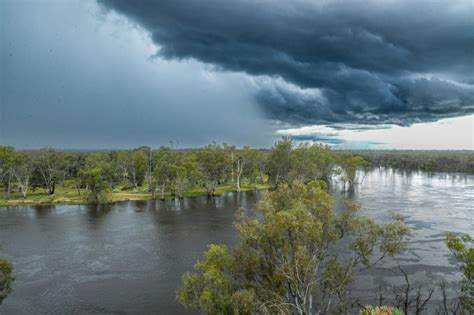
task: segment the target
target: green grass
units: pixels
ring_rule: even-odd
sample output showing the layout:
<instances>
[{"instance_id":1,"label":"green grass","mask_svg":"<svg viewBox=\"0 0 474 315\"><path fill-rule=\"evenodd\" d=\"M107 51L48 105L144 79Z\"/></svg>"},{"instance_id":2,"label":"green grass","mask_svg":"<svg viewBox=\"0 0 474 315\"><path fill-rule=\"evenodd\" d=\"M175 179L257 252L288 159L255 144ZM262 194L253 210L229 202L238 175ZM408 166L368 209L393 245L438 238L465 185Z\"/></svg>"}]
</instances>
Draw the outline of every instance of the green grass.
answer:
<instances>
[{"instance_id":1,"label":"green grass","mask_svg":"<svg viewBox=\"0 0 474 315\"><path fill-rule=\"evenodd\" d=\"M0 194L0 206L35 205L66 204L87 204L86 191L82 188L79 195L78 190L70 186L66 185L57 187L54 195L48 195L44 189L31 190L25 199L20 193L13 193L8 196L4 193ZM118 189L110 193L109 203L128 201L151 200L151 194L147 192L146 187L139 187L138 189L126 190L122 191ZM198 197L207 195L206 190L202 187L193 187L184 192L184 198ZM235 184L228 184L218 185L215 194L220 195L229 192L236 192ZM241 186L241 191L245 191L265 189L269 189L269 185L261 184L255 185L244 182ZM169 193L165 195L165 199L170 199L174 197ZM158 192L156 198L160 198Z\"/></svg>"}]
</instances>

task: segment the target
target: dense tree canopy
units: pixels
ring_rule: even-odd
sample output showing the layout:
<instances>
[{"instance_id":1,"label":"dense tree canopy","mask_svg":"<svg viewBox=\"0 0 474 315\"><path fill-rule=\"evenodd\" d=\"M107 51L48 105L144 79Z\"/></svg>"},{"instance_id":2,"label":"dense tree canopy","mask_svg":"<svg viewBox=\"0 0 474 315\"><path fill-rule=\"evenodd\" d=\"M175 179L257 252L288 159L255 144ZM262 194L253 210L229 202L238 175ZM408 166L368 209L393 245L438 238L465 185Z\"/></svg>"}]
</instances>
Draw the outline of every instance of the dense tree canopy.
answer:
<instances>
[{"instance_id":1,"label":"dense tree canopy","mask_svg":"<svg viewBox=\"0 0 474 315\"><path fill-rule=\"evenodd\" d=\"M12 285L15 278L13 271L13 267L11 263L4 259L0 258L0 304L1 306L3 300L12 292Z\"/></svg>"},{"instance_id":2,"label":"dense tree canopy","mask_svg":"<svg viewBox=\"0 0 474 315\"><path fill-rule=\"evenodd\" d=\"M357 152L333 151L327 145L313 144L295 144L288 138L282 138L269 150L246 147L240 148L226 144L222 145L214 143L202 148L182 150L170 147L162 147L156 150L144 146L131 150L106 150L99 152L59 151L50 148L32 151L18 151L8 146L0 146L0 183L4 199L13 198L27 198L32 191L42 190L48 198L55 195L57 187L70 187L77 191L78 197L83 189L88 202L107 202L108 192L147 192L152 199L158 194L162 200L166 197L181 198L198 189L204 190L209 197L216 195L216 188L225 186L227 190L240 191L242 186L249 187L277 187L281 184L296 181L304 184L314 180L322 180L329 183L335 175L351 188L358 180L358 176L370 166L382 166L399 167L410 170L453 170L474 172L474 154L467 152L426 152Z\"/></svg>"},{"instance_id":3,"label":"dense tree canopy","mask_svg":"<svg viewBox=\"0 0 474 315\"><path fill-rule=\"evenodd\" d=\"M370 219L356 216L357 207L353 206L346 212L340 215L335 214L331 196L318 182L306 185L295 182L290 185L284 183L275 191L269 193L258 203L255 214L241 209L236 227L240 242L235 246L210 245L202 260L196 264L194 272L184 274L182 287L177 294L178 298L185 306L199 310L207 314L233 314L276 313L283 314L341 313L347 309L349 287L357 271L364 268L369 268L383 257L396 255L403 249L405 236L409 233L407 228L400 220L380 227Z\"/></svg>"}]
</instances>

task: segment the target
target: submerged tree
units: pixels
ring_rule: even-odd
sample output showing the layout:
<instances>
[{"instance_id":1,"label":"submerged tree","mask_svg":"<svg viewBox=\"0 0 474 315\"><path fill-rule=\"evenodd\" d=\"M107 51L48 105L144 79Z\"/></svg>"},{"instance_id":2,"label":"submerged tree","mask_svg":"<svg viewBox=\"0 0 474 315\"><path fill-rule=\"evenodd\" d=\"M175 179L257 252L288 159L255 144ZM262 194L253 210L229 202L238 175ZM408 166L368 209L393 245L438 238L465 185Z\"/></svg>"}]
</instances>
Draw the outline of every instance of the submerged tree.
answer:
<instances>
[{"instance_id":1,"label":"submerged tree","mask_svg":"<svg viewBox=\"0 0 474 315\"><path fill-rule=\"evenodd\" d=\"M360 168L366 165L368 163L364 159L359 156L354 156L351 154L344 154L339 157L338 165L341 172L342 178L344 185L344 189L346 186L346 182L349 186L351 189L356 180L357 172Z\"/></svg>"},{"instance_id":2,"label":"submerged tree","mask_svg":"<svg viewBox=\"0 0 474 315\"><path fill-rule=\"evenodd\" d=\"M369 268L386 256L398 254L403 248L405 236L409 233L407 227L400 221L382 226L377 225L371 219L355 216L357 207L351 206L343 215L336 215L330 194L318 183L303 184L295 182L292 186L281 185L279 189L269 193L258 203L255 214L240 211L236 228L241 242L233 248L211 244L204 256L204 260L196 264L194 272L184 274L182 287L177 293L178 300L187 307L197 309L208 314L228 314L279 313L292 314L341 313L347 309L349 286L358 270Z\"/></svg>"},{"instance_id":3,"label":"submerged tree","mask_svg":"<svg viewBox=\"0 0 474 315\"><path fill-rule=\"evenodd\" d=\"M15 278L13 271L13 267L11 263L4 259L0 258L0 304L1 306L3 300L12 292L12 285Z\"/></svg>"},{"instance_id":4,"label":"submerged tree","mask_svg":"<svg viewBox=\"0 0 474 315\"><path fill-rule=\"evenodd\" d=\"M224 149L219 145L214 143L196 151L196 160L198 164L199 171L201 172L203 184L206 189L207 195L209 197L215 196L215 190L218 184L223 181L225 176L225 172L229 166L228 159L228 155Z\"/></svg>"}]
</instances>

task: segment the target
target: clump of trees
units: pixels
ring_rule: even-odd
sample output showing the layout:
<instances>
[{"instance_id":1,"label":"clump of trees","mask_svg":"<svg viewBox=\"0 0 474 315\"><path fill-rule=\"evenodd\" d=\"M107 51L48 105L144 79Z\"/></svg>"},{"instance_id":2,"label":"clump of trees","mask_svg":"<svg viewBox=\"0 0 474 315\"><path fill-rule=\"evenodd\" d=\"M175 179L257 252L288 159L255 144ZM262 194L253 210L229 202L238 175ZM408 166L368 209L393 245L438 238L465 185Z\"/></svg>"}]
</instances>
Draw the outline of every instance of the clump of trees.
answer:
<instances>
[{"instance_id":1,"label":"clump of trees","mask_svg":"<svg viewBox=\"0 0 474 315\"><path fill-rule=\"evenodd\" d=\"M13 272L13 268L12 264L7 261L7 260L0 258L0 304L1 306L3 300L12 292L12 285L15 279L15 276Z\"/></svg>"},{"instance_id":2,"label":"clump of trees","mask_svg":"<svg viewBox=\"0 0 474 315\"><path fill-rule=\"evenodd\" d=\"M178 300L187 307L199 310L207 314L245 314L266 313L293 314L344 313L349 307L349 291L355 275L360 271L371 267L385 257L398 254L405 247L405 239L409 232L408 228L400 221L384 225L378 225L368 218L356 216L357 208L354 204L343 214L336 215L331 196L319 182L311 182L304 184L297 181L289 184L281 184L277 190L267 193L257 205L255 212L240 210L236 227L240 242L232 247L220 245L210 245L202 260L195 265L194 271L183 276L182 286L177 293Z\"/></svg>"},{"instance_id":3,"label":"clump of trees","mask_svg":"<svg viewBox=\"0 0 474 315\"><path fill-rule=\"evenodd\" d=\"M219 185L241 192L242 185L257 187L262 184L274 186L293 181L305 183L315 180L325 180L328 184L333 174L343 174L342 178L351 186L355 181L355 175L364 163L363 160L350 154L339 154L333 151L327 146L315 144L303 144L295 146L289 138L282 138L269 150L260 150L249 147L238 149L234 146L213 144L197 149L179 150L169 147L161 147L157 151L145 146L130 150L103 151L99 152L58 151L50 148L33 151L17 151L12 147L0 145L0 182L6 199L13 194L20 194L25 199L32 190L42 189L48 197L55 195L58 187L66 186L75 189L78 195L85 190L85 199L92 203L103 203L110 200L111 192L119 192L123 190L149 193L152 199L170 196L174 198L183 198L186 192L200 187L205 190L208 197L214 196Z\"/></svg>"}]
</instances>

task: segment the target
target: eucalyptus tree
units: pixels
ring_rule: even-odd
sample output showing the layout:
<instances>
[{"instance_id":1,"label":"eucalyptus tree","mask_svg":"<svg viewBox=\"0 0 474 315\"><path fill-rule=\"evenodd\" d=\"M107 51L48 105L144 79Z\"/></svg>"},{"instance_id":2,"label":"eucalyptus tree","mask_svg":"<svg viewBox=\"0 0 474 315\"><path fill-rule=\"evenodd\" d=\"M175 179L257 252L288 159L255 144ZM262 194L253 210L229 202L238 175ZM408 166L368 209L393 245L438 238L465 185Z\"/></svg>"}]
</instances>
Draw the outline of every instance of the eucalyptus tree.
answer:
<instances>
[{"instance_id":1,"label":"eucalyptus tree","mask_svg":"<svg viewBox=\"0 0 474 315\"><path fill-rule=\"evenodd\" d=\"M277 185L282 181L287 181L289 178L289 174L291 167L291 161L290 157L292 149L292 143L291 139L287 137L283 137L283 138L274 144L270 153L268 167L268 172L270 177L273 182Z\"/></svg>"},{"instance_id":2,"label":"eucalyptus tree","mask_svg":"<svg viewBox=\"0 0 474 315\"><path fill-rule=\"evenodd\" d=\"M176 173L174 179L173 186L174 194L179 198L183 198L185 190L191 186L197 183L202 177L202 175L198 168L198 164L192 154L186 154L182 152L175 152L173 158L174 164L176 168Z\"/></svg>"},{"instance_id":3,"label":"eucalyptus tree","mask_svg":"<svg viewBox=\"0 0 474 315\"><path fill-rule=\"evenodd\" d=\"M112 164L104 153L92 153L86 159L85 164L78 173L78 175L86 186L87 194L88 192L87 198L90 203L104 203L108 201L109 197L109 191L114 174L114 170Z\"/></svg>"},{"instance_id":4,"label":"eucalyptus tree","mask_svg":"<svg viewBox=\"0 0 474 315\"><path fill-rule=\"evenodd\" d=\"M226 171L229 166L226 151L219 145L214 143L203 148L196 150L195 154L198 165L199 170L202 174L202 179L204 187L206 188L207 196L211 197L215 195L215 190L217 186L220 182L224 180Z\"/></svg>"},{"instance_id":5,"label":"eucalyptus tree","mask_svg":"<svg viewBox=\"0 0 474 315\"><path fill-rule=\"evenodd\" d=\"M300 144L291 152L290 156L291 164L290 177L295 180L305 183L314 180L322 179L327 182L331 177L334 171L335 163L335 157L333 152L331 152L329 146L318 144Z\"/></svg>"},{"instance_id":6,"label":"eucalyptus tree","mask_svg":"<svg viewBox=\"0 0 474 315\"><path fill-rule=\"evenodd\" d=\"M150 171L151 172L149 163L151 151L150 153L150 148L146 147L139 147L141 148L134 149L131 154L130 172L132 181L136 189L137 188L142 185L147 175L147 172Z\"/></svg>"},{"instance_id":7,"label":"eucalyptus tree","mask_svg":"<svg viewBox=\"0 0 474 315\"><path fill-rule=\"evenodd\" d=\"M258 158L260 157L257 150L250 147L245 147L237 152L236 179L236 188L239 193L241 190L241 178L243 174L246 177L251 180L254 179L254 183L258 173Z\"/></svg>"},{"instance_id":8,"label":"eucalyptus tree","mask_svg":"<svg viewBox=\"0 0 474 315\"><path fill-rule=\"evenodd\" d=\"M152 199L155 199L155 194L157 186L160 186L160 196L163 201L165 197L165 192L166 188L170 186L175 179L177 174L177 167L173 160L173 153L170 148L166 147L161 147L155 154L155 166L152 175L152 179L150 182L152 186L150 190L152 195Z\"/></svg>"},{"instance_id":9,"label":"eucalyptus tree","mask_svg":"<svg viewBox=\"0 0 474 315\"><path fill-rule=\"evenodd\" d=\"M43 149L33 155L33 162L41 177L44 187L49 195L53 195L55 191L56 185L63 177L64 161L63 157L63 153L57 151L51 148L46 148L48 149Z\"/></svg>"},{"instance_id":10,"label":"eucalyptus tree","mask_svg":"<svg viewBox=\"0 0 474 315\"><path fill-rule=\"evenodd\" d=\"M357 272L372 267L384 257L398 254L405 247L405 238L410 230L400 221L379 226L370 219L356 215L357 207L353 206L341 215L336 215L331 195L317 182L307 185L295 183L290 186L283 184L275 191L267 193L258 204L254 213L242 210L238 213L236 228L240 242L232 247L220 245L210 245L202 260L195 265L194 271L183 276L181 288L177 291L177 298L185 306L209 314L339 314L347 312L350 287Z\"/></svg>"},{"instance_id":11,"label":"eucalyptus tree","mask_svg":"<svg viewBox=\"0 0 474 315\"><path fill-rule=\"evenodd\" d=\"M229 163L229 167L231 171L231 181L233 184L235 179L236 155L236 148L234 145L230 145L225 143L223 145L223 149L228 152L229 157L228 159Z\"/></svg>"},{"instance_id":12,"label":"eucalyptus tree","mask_svg":"<svg viewBox=\"0 0 474 315\"><path fill-rule=\"evenodd\" d=\"M15 149L11 146L0 146L0 178L2 182L6 188L6 193L9 195L12 189L12 185L14 177L13 174L13 169L15 162L15 158L16 154Z\"/></svg>"},{"instance_id":13,"label":"eucalyptus tree","mask_svg":"<svg viewBox=\"0 0 474 315\"><path fill-rule=\"evenodd\" d=\"M366 165L367 163L363 158L359 156L355 156L351 154L341 154L338 159L338 165L340 169L342 178L344 183L344 189L347 183L349 184L349 188L352 188L357 176L357 171L362 167Z\"/></svg>"},{"instance_id":14,"label":"eucalyptus tree","mask_svg":"<svg viewBox=\"0 0 474 315\"><path fill-rule=\"evenodd\" d=\"M12 292L12 285L15 279L15 276L13 272L13 266L11 263L4 259L0 258L0 304L1 306L3 300Z\"/></svg>"},{"instance_id":15,"label":"eucalyptus tree","mask_svg":"<svg viewBox=\"0 0 474 315\"><path fill-rule=\"evenodd\" d=\"M11 171L22 194L23 198L27 197L28 190L30 186L30 182L33 170L33 166L29 156L25 153L20 152L16 152L14 156L14 162Z\"/></svg>"}]
</instances>

